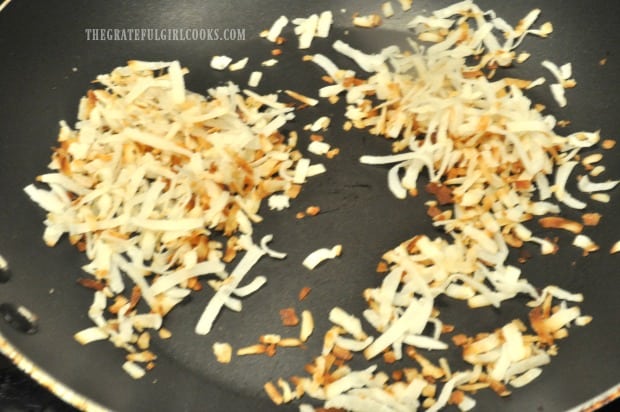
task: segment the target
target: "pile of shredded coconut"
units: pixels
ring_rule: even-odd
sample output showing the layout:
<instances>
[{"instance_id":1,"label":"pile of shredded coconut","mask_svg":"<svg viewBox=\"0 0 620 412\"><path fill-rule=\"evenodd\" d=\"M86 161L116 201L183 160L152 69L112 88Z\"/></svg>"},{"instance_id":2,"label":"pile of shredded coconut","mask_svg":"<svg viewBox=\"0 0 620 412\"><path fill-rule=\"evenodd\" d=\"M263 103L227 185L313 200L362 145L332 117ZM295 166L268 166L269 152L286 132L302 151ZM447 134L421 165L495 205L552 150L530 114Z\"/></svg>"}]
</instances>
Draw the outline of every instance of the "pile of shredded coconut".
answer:
<instances>
[{"instance_id":1,"label":"pile of shredded coconut","mask_svg":"<svg viewBox=\"0 0 620 412\"><path fill-rule=\"evenodd\" d=\"M528 54L516 55L515 50L527 34L545 37L553 30L550 22L533 28L541 10L535 9L513 27L490 11L483 11L471 1L463 1L425 16L416 16L409 24L419 41L410 40L411 51L390 46L375 54L368 54L336 39L332 48L353 60L368 76L356 76L355 71L338 68L328 57L317 53L311 59L329 75L329 84L318 91L321 97L330 99L344 94L347 104L345 129L355 127L394 141L392 156L362 156L361 163L372 165L392 165L388 173L388 186L396 197L416 196L421 174L429 175L424 189L436 198L426 204L434 225L449 235L449 240L418 235L385 253L382 265L386 275L380 287L365 290L364 297L369 306L362 316L377 332L373 335L362 331L360 318L334 308L329 320L336 325L326 334L322 354L306 367L311 377L292 377L298 392L325 401L324 407L360 411L410 411L422 407L434 412L451 402L464 411L475 407L475 400L464 394L489 387L503 397L511 393L507 385L518 388L534 380L557 351L554 341L567 336L570 325L585 325L592 319L567 303L581 302L584 297L550 285L540 292L522 276L521 270L507 262L509 247L521 247L526 241L540 245L542 255L556 253L558 246L551 239L534 236L524 223L540 216L560 214L562 205L583 211L588 203L569 192L566 185L580 158L580 151L598 144L599 132L581 132L562 137L554 131L558 122L531 102L523 91L544 83L544 78L529 80L509 78L493 80L496 70L526 59ZM447 350L450 346L440 336L455 327L443 324L433 303L439 294L467 301L470 307L498 306L521 293L531 297L530 330L518 319L493 331L473 337L455 335L454 344L462 347L464 360L473 368L453 373L444 358L437 366L421 355L420 350ZM361 352L370 361L380 355L389 364L408 356L420 365L389 376L374 364L365 370L353 371L346 364L354 352ZM540 217L541 227L566 229L577 235L574 244L588 253L599 249L595 242L581 232L585 225L557 216ZM564 89L574 87L570 64L560 66L544 61L556 81L550 90L560 106L566 105ZM619 181L591 182L587 174L579 178L578 189L586 195L613 189ZM288 401L280 398L268 391L275 403ZM432 324L433 336L422 333ZM584 213L584 222L591 220L593 214Z\"/></svg>"},{"instance_id":2,"label":"pile of shredded coconut","mask_svg":"<svg viewBox=\"0 0 620 412\"><path fill-rule=\"evenodd\" d=\"M186 91L183 76L188 71L177 62L152 62L130 61L128 65L96 78L103 88L92 90L82 99L75 131L62 121L56 149L49 167L53 171L36 178L50 189L29 185L25 192L46 211L44 241L51 247L65 234L91 261L82 268L93 277L79 281L96 292L88 314L95 325L76 334L76 339L83 344L106 338L129 352L125 369L136 378L145 372L138 362L150 368L156 355L148 351L151 330L161 329L163 317L193 290L201 290L200 275L216 275L209 283L217 291L196 326L197 333L206 334L223 305L238 312L243 307L239 298L254 292L265 283L263 277L243 287L239 283L263 254L273 255L265 239L258 246L252 241L253 225L263 219L257 214L264 199L275 196L286 203L297 195L306 178L310 164L295 148L296 136L288 140L277 131L293 117L292 108L278 101L277 95L262 96L246 90L242 92L232 83L209 90L208 97ZM227 272L226 265L244 250L244 255L231 273ZM226 244L216 240L218 232L225 236ZM140 301L146 302L146 309L138 305Z\"/></svg>"}]
</instances>

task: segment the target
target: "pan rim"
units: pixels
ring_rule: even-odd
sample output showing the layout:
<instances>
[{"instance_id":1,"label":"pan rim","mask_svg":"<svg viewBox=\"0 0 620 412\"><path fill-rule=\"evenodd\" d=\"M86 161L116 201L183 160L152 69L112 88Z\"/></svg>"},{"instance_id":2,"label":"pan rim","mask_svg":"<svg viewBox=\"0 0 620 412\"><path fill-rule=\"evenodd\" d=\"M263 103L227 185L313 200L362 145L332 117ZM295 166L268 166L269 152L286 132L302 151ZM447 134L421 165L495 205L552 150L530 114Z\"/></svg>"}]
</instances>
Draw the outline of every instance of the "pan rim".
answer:
<instances>
[{"instance_id":1,"label":"pan rim","mask_svg":"<svg viewBox=\"0 0 620 412\"><path fill-rule=\"evenodd\" d=\"M69 387L56 378L51 374L39 366L15 347L0 331L0 353L6 357L17 367L29 376L40 385L48 390L60 399L70 405L82 411L95 412L112 412L113 410L106 407ZM620 382L605 390L580 404L571 408L566 412L592 412L598 410L616 400L620 398Z\"/></svg>"},{"instance_id":2,"label":"pan rim","mask_svg":"<svg viewBox=\"0 0 620 412\"><path fill-rule=\"evenodd\" d=\"M40 367L27 356L14 346L0 331L0 353L10 360L15 366L25 373L40 385L68 404L82 411L95 412L112 412L112 410L104 406L67 386L47 371Z\"/></svg>"}]
</instances>

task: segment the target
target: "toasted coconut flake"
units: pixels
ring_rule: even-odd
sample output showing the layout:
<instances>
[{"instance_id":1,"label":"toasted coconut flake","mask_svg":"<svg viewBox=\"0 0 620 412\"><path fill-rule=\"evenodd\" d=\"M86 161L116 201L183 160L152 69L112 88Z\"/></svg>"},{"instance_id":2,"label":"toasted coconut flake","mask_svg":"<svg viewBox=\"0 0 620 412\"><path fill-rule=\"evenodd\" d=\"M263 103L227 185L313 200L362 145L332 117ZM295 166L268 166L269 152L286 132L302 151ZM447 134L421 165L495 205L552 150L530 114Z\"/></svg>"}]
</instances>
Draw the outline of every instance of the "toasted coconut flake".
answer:
<instances>
[{"instance_id":1,"label":"toasted coconut flake","mask_svg":"<svg viewBox=\"0 0 620 412\"><path fill-rule=\"evenodd\" d=\"M329 249L325 248L321 248L311 253L306 257L302 263L305 267L311 270L315 269L319 264L326 260L333 259L339 256L342 252L342 245L337 245Z\"/></svg>"},{"instance_id":2,"label":"toasted coconut flake","mask_svg":"<svg viewBox=\"0 0 620 412\"><path fill-rule=\"evenodd\" d=\"M313 164L308 167L307 173L307 177L312 177L326 172L327 171L326 167L322 164L318 163L319 164Z\"/></svg>"},{"instance_id":3,"label":"toasted coconut flake","mask_svg":"<svg viewBox=\"0 0 620 412\"><path fill-rule=\"evenodd\" d=\"M510 382L511 386L518 388L522 387L530 383L535 379L542 373L542 369L538 368L532 368L518 377L511 379Z\"/></svg>"},{"instance_id":4,"label":"toasted coconut flake","mask_svg":"<svg viewBox=\"0 0 620 412\"><path fill-rule=\"evenodd\" d=\"M427 412L434 412L439 410L447 404L454 389L457 386L467 382L470 379L471 373L465 372L456 372L451 379L449 379L443 387L441 392L436 401L431 407L427 409Z\"/></svg>"},{"instance_id":5,"label":"toasted coconut flake","mask_svg":"<svg viewBox=\"0 0 620 412\"><path fill-rule=\"evenodd\" d=\"M293 183L298 184L304 183L308 174L310 166L310 160L305 158L301 158L297 163L295 170L293 179Z\"/></svg>"},{"instance_id":6,"label":"toasted coconut flake","mask_svg":"<svg viewBox=\"0 0 620 412\"><path fill-rule=\"evenodd\" d=\"M277 59L269 59L262 62L261 61L261 66L267 67L271 67L275 65L279 62Z\"/></svg>"},{"instance_id":7,"label":"toasted coconut flake","mask_svg":"<svg viewBox=\"0 0 620 412\"><path fill-rule=\"evenodd\" d=\"M323 155L327 154L330 150L331 146L328 143L324 142L316 141L312 141L308 146L308 151L314 154L319 155Z\"/></svg>"},{"instance_id":8,"label":"toasted coconut flake","mask_svg":"<svg viewBox=\"0 0 620 412\"><path fill-rule=\"evenodd\" d=\"M267 278L263 276L257 276L249 283L244 286L236 288L232 293L239 297L245 297L250 295L254 293L262 287L267 283Z\"/></svg>"},{"instance_id":9,"label":"toasted coconut flake","mask_svg":"<svg viewBox=\"0 0 620 412\"><path fill-rule=\"evenodd\" d=\"M389 18L393 16L394 14L394 10L391 2L389 1L382 3L381 7L383 15L387 18Z\"/></svg>"},{"instance_id":10,"label":"toasted coconut flake","mask_svg":"<svg viewBox=\"0 0 620 412\"><path fill-rule=\"evenodd\" d=\"M323 131L327 129L331 123L331 119L330 118L326 116L321 116L323 117L318 118L315 122L310 125L309 126L309 130L313 132Z\"/></svg>"},{"instance_id":11,"label":"toasted coconut flake","mask_svg":"<svg viewBox=\"0 0 620 412\"><path fill-rule=\"evenodd\" d=\"M301 315L302 319L301 320L300 339L302 342L306 342L312 333L314 329L314 320L311 312L307 310L303 310Z\"/></svg>"},{"instance_id":12,"label":"toasted coconut flake","mask_svg":"<svg viewBox=\"0 0 620 412\"><path fill-rule=\"evenodd\" d=\"M348 313L342 309L338 307L333 307L329 314L329 320L333 323L337 324L349 333L359 340L365 340L367 337L366 333L362 330L361 322L360 319Z\"/></svg>"},{"instance_id":13,"label":"toasted coconut flake","mask_svg":"<svg viewBox=\"0 0 620 412\"><path fill-rule=\"evenodd\" d=\"M271 381L269 381L264 385L264 389L267 394L274 404L279 405L281 405L284 401L284 399L282 395Z\"/></svg>"},{"instance_id":14,"label":"toasted coconut flake","mask_svg":"<svg viewBox=\"0 0 620 412\"><path fill-rule=\"evenodd\" d=\"M590 196L590 198L593 200L603 203L609 203L610 201L610 195L606 193L595 193Z\"/></svg>"},{"instance_id":15,"label":"toasted coconut flake","mask_svg":"<svg viewBox=\"0 0 620 412\"><path fill-rule=\"evenodd\" d=\"M585 235L580 234L575 237L573 241L573 245L583 249L585 254L587 254L599 250L599 247L592 239Z\"/></svg>"},{"instance_id":16,"label":"toasted coconut flake","mask_svg":"<svg viewBox=\"0 0 620 412\"><path fill-rule=\"evenodd\" d=\"M4 0L0 5L0 13L3 10L8 6L11 1L12 0Z\"/></svg>"},{"instance_id":17,"label":"toasted coconut flake","mask_svg":"<svg viewBox=\"0 0 620 412\"><path fill-rule=\"evenodd\" d=\"M308 49L311 45L312 41L316 34L318 29L319 20L319 16L317 14L313 14L306 18L297 18L292 21L296 25L295 32L298 36L298 49Z\"/></svg>"},{"instance_id":18,"label":"toasted coconut flake","mask_svg":"<svg viewBox=\"0 0 620 412\"><path fill-rule=\"evenodd\" d=\"M311 106L315 106L318 104L318 100L314 99L291 90L285 90L285 93L291 97L307 105Z\"/></svg>"},{"instance_id":19,"label":"toasted coconut flake","mask_svg":"<svg viewBox=\"0 0 620 412\"><path fill-rule=\"evenodd\" d=\"M213 56L210 63L210 67L216 70L224 70L229 66L233 59L227 56L219 55L215 55L217 56Z\"/></svg>"},{"instance_id":20,"label":"toasted coconut flake","mask_svg":"<svg viewBox=\"0 0 620 412\"><path fill-rule=\"evenodd\" d=\"M256 345L246 346L248 347L239 348L236 353L239 356L255 355L259 354L263 354L267 352L267 346L266 346L262 344L254 344Z\"/></svg>"},{"instance_id":21,"label":"toasted coconut flake","mask_svg":"<svg viewBox=\"0 0 620 412\"><path fill-rule=\"evenodd\" d=\"M601 161L603 157L601 153L597 153L586 156L581 161L581 162L584 166L593 165L591 164L597 163Z\"/></svg>"},{"instance_id":22,"label":"toasted coconut flake","mask_svg":"<svg viewBox=\"0 0 620 412\"><path fill-rule=\"evenodd\" d=\"M249 60L249 57L245 57L229 65L228 68L231 71L237 71L241 70L245 68Z\"/></svg>"},{"instance_id":23,"label":"toasted coconut flake","mask_svg":"<svg viewBox=\"0 0 620 412\"><path fill-rule=\"evenodd\" d=\"M602 217L602 215L598 213L584 213L582 216L582 220L584 225L587 226L597 226L599 223Z\"/></svg>"},{"instance_id":24,"label":"toasted coconut flake","mask_svg":"<svg viewBox=\"0 0 620 412\"><path fill-rule=\"evenodd\" d=\"M282 259L286 258L287 254L282 252L278 252L268 247L268 243L272 241L274 235L270 234L266 235L261 239L260 244L261 249L269 256L272 258L277 259Z\"/></svg>"},{"instance_id":25,"label":"toasted coconut flake","mask_svg":"<svg viewBox=\"0 0 620 412\"><path fill-rule=\"evenodd\" d=\"M584 175L579 179L578 184L578 189L583 192L589 193L601 191L608 191L614 189L620 182L620 180L611 181L596 183L590 181L588 175Z\"/></svg>"},{"instance_id":26,"label":"toasted coconut flake","mask_svg":"<svg viewBox=\"0 0 620 412\"><path fill-rule=\"evenodd\" d=\"M399 0L399 2L403 11L407 11L411 9L413 1L414 0Z\"/></svg>"},{"instance_id":27,"label":"toasted coconut flake","mask_svg":"<svg viewBox=\"0 0 620 412\"><path fill-rule=\"evenodd\" d=\"M306 286L305 286L300 289L298 296L298 300L301 301L305 300L308 296L310 293L312 289L310 287Z\"/></svg>"},{"instance_id":28,"label":"toasted coconut flake","mask_svg":"<svg viewBox=\"0 0 620 412\"><path fill-rule=\"evenodd\" d=\"M283 325L286 326L295 326L299 324L299 318L298 318L294 308L286 308L280 310L280 317Z\"/></svg>"},{"instance_id":29,"label":"toasted coconut flake","mask_svg":"<svg viewBox=\"0 0 620 412\"><path fill-rule=\"evenodd\" d=\"M610 250L610 254L614 254L619 252L620 250L620 241L616 241L612 246Z\"/></svg>"},{"instance_id":30,"label":"toasted coconut flake","mask_svg":"<svg viewBox=\"0 0 620 412\"><path fill-rule=\"evenodd\" d=\"M599 165L596 166L591 169L589 173L590 175L591 176L596 177L602 174L606 170L605 166Z\"/></svg>"},{"instance_id":31,"label":"toasted coconut flake","mask_svg":"<svg viewBox=\"0 0 620 412\"><path fill-rule=\"evenodd\" d=\"M560 217L545 217L540 219L539 220L539 224L544 228L554 228L563 229L571 232L577 234L581 233L583 229L583 225L581 223Z\"/></svg>"},{"instance_id":32,"label":"toasted coconut flake","mask_svg":"<svg viewBox=\"0 0 620 412\"><path fill-rule=\"evenodd\" d=\"M381 15L380 17L378 14L369 14L371 15L359 16L355 16L353 19L353 25L360 27L369 28L374 28L380 26L382 23Z\"/></svg>"},{"instance_id":33,"label":"toasted coconut flake","mask_svg":"<svg viewBox=\"0 0 620 412\"><path fill-rule=\"evenodd\" d=\"M7 271L9 268L8 262L6 260L1 254L0 256L0 272L3 271Z\"/></svg>"},{"instance_id":34,"label":"toasted coconut flake","mask_svg":"<svg viewBox=\"0 0 620 412\"><path fill-rule=\"evenodd\" d=\"M609 150L615 147L616 143L616 141L611 139L606 139L602 141L601 146L603 149L608 150Z\"/></svg>"},{"instance_id":35,"label":"toasted coconut flake","mask_svg":"<svg viewBox=\"0 0 620 412\"><path fill-rule=\"evenodd\" d=\"M286 195L282 194L272 194L268 199L268 205L271 210L276 210L280 211L286 209L290 207L290 197Z\"/></svg>"},{"instance_id":36,"label":"toasted coconut flake","mask_svg":"<svg viewBox=\"0 0 620 412\"><path fill-rule=\"evenodd\" d=\"M330 11L323 11L320 15L317 25L315 37L326 38L329 36L329 32L333 21L333 13Z\"/></svg>"},{"instance_id":37,"label":"toasted coconut flake","mask_svg":"<svg viewBox=\"0 0 620 412\"><path fill-rule=\"evenodd\" d=\"M259 85L263 75L262 72L258 71L254 71L250 74L248 82L248 86L253 87L258 87L258 85Z\"/></svg>"},{"instance_id":38,"label":"toasted coconut flake","mask_svg":"<svg viewBox=\"0 0 620 412\"><path fill-rule=\"evenodd\" d=\"M276 42L281 33L283 29L287 25L289 21L287 17L282 15L273 23L265 38L271 42Z\"/></svg>"},{"instance_id":39,"label":"toasted coconut flake","mask_svg":"<svg viewBox=\"0 0 620 412\"><path fill-rule=\"evenodd\" d=\"M159 328L158 334L161 339L168 339L172 337L172 333L167 329L165 328L161 328L160 330Z\"/></svg>"},{"instance_id":40,"label":"toasted coconut flake","mask_svg":"<svg viewBox=\"0 0 620 412\"><path fill-rule=\"evenodd\" d=\"M265 253L263 250L255 245L252 245L235 268L228 279L227 283L217 291L215 296L209 302L203 312L195 328L195 332L201 335L205 335L209 333L215 320L226 301L234 290L237 287L244 277Z\"/></svg>"},{"instance_id":41,"label":"toasted coconut flake","mask_svg":"<svg viewBox=\"0 0 620 412\"><path fill-rule=\"evenodd\" d=\"M572 208L578 209L582 209L586 207L586 203L585 203L574 198L571 194L566 191L565 187L569 176L571 172L578 162L575 161L570 161L564 163L558 167L556 174L555 183L555 195L558 200L564 203L568 206Z\"/></svg>"},{"instance_id":42,"label":"toasted coconut flake","mask_svg":"<svg viewBox=\"0 0 620 412\"><path fill-rule=\"evenodd\" d=\"M575 319L575 325L580 326L585 326L589 324L592 320L593 319L592 316L586 316L588 315L584 316L580 316Z\"/></svg>"},{"instance_id":43,"label":"toasted coconut flake","mask_svg":"<svg viewBox=\"0 0 620 412\"><path fill-rule=\"evenodd\" d=\"M79 332L74 335L74 339L80 343L81 345L85 345L96 341L108 339L109 335L106 331L99 327L90 327L83 330Z\"/></svg>"},{"instance_id":44,"label":"toasted coconut flake","mask_svg":"<svg viewBox=\"0 0 620 412\"><path fill-rule=\"evenodd\" d=\"M262 335L259 339L260 343L264 344L265 345L273 345L278 344L281 340L281 336L276 334L268 334L266 335Z\"/></svg>"},{"instance_id":45,"label":"toasted coconut flake","mask_svg":"<svg viewBox=\"0 0 620 412\"><path fill-rule=\"evenodd\" d=\"M131 361L126 361L122 366L123 370L128 374L134 379L138 379L142 378L145 374L146 372L142 367L135 363Z\"/></svg>"}]
</instances>

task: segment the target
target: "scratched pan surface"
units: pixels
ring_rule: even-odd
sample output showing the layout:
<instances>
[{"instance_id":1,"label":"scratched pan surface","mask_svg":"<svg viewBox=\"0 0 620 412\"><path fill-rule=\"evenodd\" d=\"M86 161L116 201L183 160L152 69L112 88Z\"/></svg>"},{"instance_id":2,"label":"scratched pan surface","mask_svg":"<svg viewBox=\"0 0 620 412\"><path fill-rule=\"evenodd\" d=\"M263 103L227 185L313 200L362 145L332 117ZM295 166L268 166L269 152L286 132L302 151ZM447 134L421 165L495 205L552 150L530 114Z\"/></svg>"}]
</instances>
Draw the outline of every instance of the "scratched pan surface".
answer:
<instances>
[{"instance_id":1,"label":"scratched pan surface","mask_svg":"<svg viewBox=\"0 0 620 412\"><path fill-rule=\"evenodd\" d=\"M336 17L331 40L315 40L312 51L330 53L330 43L339 37L369 52L405 39L404 23L416 13L449 3L416 0L412 12L373 31L349 28L351 13L379 11L379 2L203 1L101 2L61 1L31 2L14 0L0 15L0 249L12 267L12 279L0 285L0 302L25 306L39 317L39 331L25 335L0 320L2 351L25 356L59 382L93 402L118 411L163 410L273 410L261 387L268 380L302 373L302 368L319 350L329 308L338 305L356 314L363 310L362 290L381 281L373 271L382 253L417 233L436 234L422 208L425 197L396 201L386 189L386 169L359 165L360 154L389 152L389 143L364 133L342 133L342 105L302 110L288 129L297 129L324 114L332 115L333 123L325 138L342 149L339 157L327 163L328 173L310 180L288 212L264 213L265 221L256 227L257 235L275 233L273 247L290 253L285 261L262 260L252 272L269 276L268 287L245 299L242 313L223 312L210 336L195 336L192 327L210 295L206 290L171 313L165 322L174 339L152 343L159 356L157 367L143 379L135 382L120 369L124 354L104 342L81 348L71 337L77 331L90 325L86 315L92 294L74 283L85 258L64 241L51 250L41 243L43 212L29 202L21 189L45 170L61 118L73 124L78 101L97 74L104 73L130 59L159 60L178 59L191 70L186 79L188 87L198 93L230 79L244 85L251 70L270 57L271 46L257 35L283 13L292 18L332 8ZM614 191L609 204L591 204L588 210L603 213L603 224L589 232L603 249L585 259L570 243L572 239L557 232L561 249L556 256L532 258L522 269L534 285L556 284L584 294L583 312L595 316L590 326L571 330L569 338L560 342L559 354L535 383L502 400L487 391L477 395L480 410L564 410L587 402L620 382L618 273L619 257L607 252L619 236L618 191ZM558 63L572 62L578 87L568 92L569 106L559 111L545 86L533 93L558 118L573 121L565 131L601 129L604 136L618 138L620 122L617 112L619 87L620 45L616 21L620 2L544 1L542 21L551 20L556 28L550 39L528 38L521 47L534 55L530 62L510 71L510 75L534 78L544 73L538 63L545 57ZM215 362L210 348L214 341L230 341L234 347L251 344L263 333L296 334L279 326L278 309L292 306L313 311L318 327L306 350L296 349L280 350L275 357L241 357L224 366ZM88 41L88 28L153 28L244 29L244 41ZM262 69L265 77L258 90L265 92L289 88L314 96L322 73L312 64L302 63L291 32L278 66ZM525 318L524 299L516 299L497 309L464 310L463 304L446 299L436 302L446 321L469 333L490 330L516 317ZM309 273L299 264L309 251L338 243L344 244L344 256ZM480 0L481 7L492 8L513 24L540 1L494 2ZM216 72L208 68L210 57L220 53L236 58L250 56L251 65L240 73ZM326 212L312 219L295 220L294 213L316 203ZM619 176L618 148L606 153L607 176ZM312 286L312 292L305 302L297 302L296 295L302 286ZM446 355L457 369L459 354ZM334 57L338 65L354 67L344 59Z\"/></svg>"}]
</instances>

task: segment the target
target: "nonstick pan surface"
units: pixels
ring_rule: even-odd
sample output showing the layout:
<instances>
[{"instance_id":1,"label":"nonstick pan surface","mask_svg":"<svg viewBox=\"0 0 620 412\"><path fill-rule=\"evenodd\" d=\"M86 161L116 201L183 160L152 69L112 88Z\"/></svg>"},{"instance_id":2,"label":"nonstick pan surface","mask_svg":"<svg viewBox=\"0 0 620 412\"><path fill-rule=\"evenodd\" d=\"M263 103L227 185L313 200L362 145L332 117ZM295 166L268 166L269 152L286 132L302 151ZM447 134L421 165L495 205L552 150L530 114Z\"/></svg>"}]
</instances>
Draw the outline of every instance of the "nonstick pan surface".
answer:
<instances>
[{"instance_id":1,"label":"nonstick pan surface","mask_svg":"<svg viewBox=\"0 0 620 412\"><path fill-rule=\"evenodd\" d=\"M275 233L273 248L289 252L286 261L262 260L253 271L270 277L267 287L244 300L242 313L222 312L212 333L205 337L193 334L194 324L209 296L206 290L175 310L164 321L174 338L155 341L153 350L160 355L155 369L136 382L120 369L125 354L105 341L82 347L71 336L91 324L86 315L93 293L76 284L86 258L65 241L49 249L42 242L44 213L26 197L22 189L45 171L61 118L74 124L78 102L96 76L132 60L178 60L191 71L186 77L187 88L198 93L229 80L244 85L252 69L265 72L259 91L265 93L289 89L313 96L321 84L319 68L303 62L290 27L283 34L289 38L275 67L261 69L260 62L269 59L273 45L258 36L279 16L304 17L330 8L336 17L330 39L315 39L311 51L329 54L343 68L354 64L331 51L331 43L339 38L370 52L391 44L405 44L407 21L417 13L432 11L449 2L415 0L413 10L385 21L381 28L370 30L350 27L352 13L379 12L381 3L368 1L175 1L12 1L0 16L0 252L10 263L12 278L0 286L0 302L24 306L38 317L38 332L26 335L0 320L0 349L22 367L37 365L27 371L79 408L97 405L117 411L173 410L178 411L295 410L296 405L276 409L261 389L266 381L303 373L303 366L319 353L323 334L328 328L327 313L336 304L355 314L365 308L362 291L381 282L374 269L382 254L415 234L438 235L424 211L425 193L414 199L396 200L386 187L386 168L359 165L361 154L389 153L390 143L362 131L342 132L343 105L325 105L300 111L286 130L299 129L324 114L333 119L325 138L342 149L339 157L327 163L328 173L311 179L289 211L275 213L263 211L264 221L256 227L257 235ZM560 249L556 255L533 258L520 266L532 284L541 287L551 283L585 295L581 310L595 319L587 327L571 329L569 338L559 342L559 353L534 383L503 399L486 390L476 395L480 411L558 411L593 403L602 392L615 389L620 381L619 256L607 252L619 238L618 189L608 204L591 202L588 210L603 214L602 224L588 232L601 246L601 250L586 257L571 244L571 237L558 233ZM538 62L546 58L559 64L571 61L578 86L567 92L569 106L559 110L545 86L532 91L532 98L546 105L549 112L572 123L561 132L600 129L604 137L617 138L620 132L618 111L620 46L617 24L620 2L564 0L503 2L479 1L481 8L491 8L513 25L535 6L543 9L541 21L552 21L555 30L549 39L527 38L521 48L533 54L529 62L507 71L513 77L533 78L546 74ZM289 333L280 324L278 310L289 306L313 311L317 330L305 349L280 350L274 358L259 356L234 357L229 365L217 364L210 348L215 341L228 341L235 347L252 344L264 333ZM89 39L87 29L105 28L240 29L243 39L192 41L104 41ZM516 317L526 318L525 300L518 298L497 309L468 310L460 302L440 300L444 320L469 333L491 330ZM300 263L312 249L342 243L347 253L309 273ZM212 56L250 57L250 66L241 72L217 72L208 67ZM620 177L619 146L605 153L606 176ZM312 219L296 220L295 213L315 203L325 211ZM313 288L307 300L298 303L297 293L304 285ZM566 210L568 217L578 218L579 214ZM461 357L457 354L447 355L449 360Z\"/></svg>"}]
</instances>

